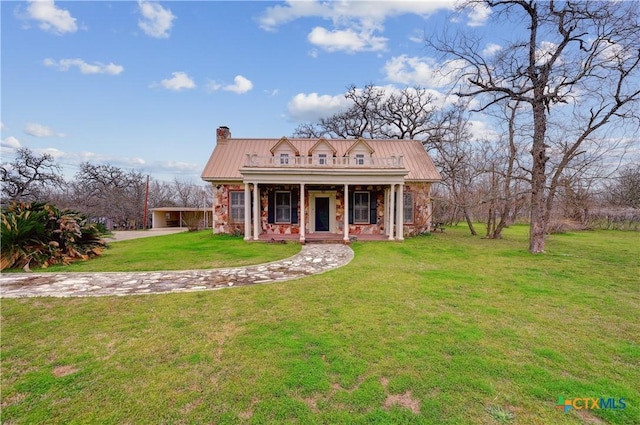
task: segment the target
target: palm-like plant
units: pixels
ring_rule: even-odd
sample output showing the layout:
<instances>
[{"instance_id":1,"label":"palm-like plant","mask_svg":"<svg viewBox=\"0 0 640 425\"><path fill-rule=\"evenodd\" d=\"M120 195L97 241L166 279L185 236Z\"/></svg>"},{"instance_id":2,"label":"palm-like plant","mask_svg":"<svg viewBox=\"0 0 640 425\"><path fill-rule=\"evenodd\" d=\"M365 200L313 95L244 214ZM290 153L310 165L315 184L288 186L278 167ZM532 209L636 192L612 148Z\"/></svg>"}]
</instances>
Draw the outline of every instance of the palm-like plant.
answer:
<instances>
[{"instance_id":1,"label":"palm-like plant","mask_svg":"<svg viewBox=\"0 0 640 425\"><path fill-rule=\"evenodd\" d=\"M99 255L106 244L100 237L101 233L96 225L89 222L82 214L71 211L62 211L52 205L40 203L14 203L1 212L1 257L0 270L13 267L22 267L27 270L30 264L46 267L51 264L67 264L72 261L88 259L89 257Z\"/></svg>"}]
</instances>

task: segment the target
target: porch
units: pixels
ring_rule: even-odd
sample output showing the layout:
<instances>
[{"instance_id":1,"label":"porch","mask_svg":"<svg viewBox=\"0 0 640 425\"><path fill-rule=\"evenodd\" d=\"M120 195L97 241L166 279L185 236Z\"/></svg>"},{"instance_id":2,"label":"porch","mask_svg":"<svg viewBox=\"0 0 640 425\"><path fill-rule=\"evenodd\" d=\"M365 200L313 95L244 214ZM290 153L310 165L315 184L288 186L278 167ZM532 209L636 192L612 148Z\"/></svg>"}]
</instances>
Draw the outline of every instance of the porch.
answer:
<instances>
[{"instance_id":1,"label":"porch","mask_svg":"<svg viewBox=\"0 0 640 425\"><path fill-rule=\"evenodd\" d=\"M318 233L308 233L306 234L304 243L346 243L342 234L317 232ZM263 242L300 242L300 234L268 234L264 233L259 236L257 240ZM389 237L383 234L350 234L350 241L388 241Z\"/></svg>"}]
</instances>

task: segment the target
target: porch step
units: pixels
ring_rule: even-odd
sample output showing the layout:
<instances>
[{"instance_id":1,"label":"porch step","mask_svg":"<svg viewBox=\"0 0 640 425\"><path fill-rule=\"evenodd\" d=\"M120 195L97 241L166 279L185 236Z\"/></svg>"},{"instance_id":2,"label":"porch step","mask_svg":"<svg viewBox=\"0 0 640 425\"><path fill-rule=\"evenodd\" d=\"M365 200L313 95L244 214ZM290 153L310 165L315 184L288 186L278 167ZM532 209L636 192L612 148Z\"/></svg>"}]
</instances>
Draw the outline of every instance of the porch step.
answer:
<instances>
[{"instance_id":1,"label":"porch step","mask_svg":"<svg viewBox=\"0 0 640 425\"><path fill-rule=\"evenodd\" d=\"M306 239L305 242L307 244L330 244L343 243L347 243L342 239ZM348 243L353 242L353 238L352 240Z\"/></svg>"}]
</instances>

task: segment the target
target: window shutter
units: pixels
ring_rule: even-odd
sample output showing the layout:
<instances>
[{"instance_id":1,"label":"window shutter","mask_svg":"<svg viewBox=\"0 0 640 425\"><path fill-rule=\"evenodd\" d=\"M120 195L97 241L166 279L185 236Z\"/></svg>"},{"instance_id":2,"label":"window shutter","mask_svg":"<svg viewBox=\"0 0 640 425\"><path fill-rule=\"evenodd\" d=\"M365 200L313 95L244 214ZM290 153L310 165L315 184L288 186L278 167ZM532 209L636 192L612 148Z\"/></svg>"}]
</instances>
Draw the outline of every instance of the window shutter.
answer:
<instances>
[{"instance_id":1,"label":"window shutter","mask_svg":"<svg viewBox=\"0 0 640 425\"><path fill-rule=\"evenodd\" d=\"M349 202L349 216L348 220L349 224L353 224L354 222L354 191L351 191L348 196ZM346 193L345 196L347 196Z\"/></svg>"},{"instance_id":2,"label":"window shutter","mask_svg":"<svg viewBox=\"0 0 640 425\"><path fill-rule=\"evenodd\" d=\"M298 192L292 190L291 195L291 220L292 224L297 224L298 222Z\"/></svg>"},{"instance_id":3,"label":"window shutter","mask_svg":"<svg viewBox=\"0 0 640 425\"><path fill-rule=\"evenodd\" d=\"M376 224L377 222L377 192L375 191L371 191L369 195L370 197L370 224Z\"/></svg>"},{"instance_id":4,"label":"window shutter","mask_svg":"<svg viewBox=\"0 0 640 425\"><path fill-rule=\"evenodd\" d=\"M268 215L268 223L273 224L275 221L275 190L269 189L268 196L268 203L267 207Z\"/></svg>"}]
</instances>

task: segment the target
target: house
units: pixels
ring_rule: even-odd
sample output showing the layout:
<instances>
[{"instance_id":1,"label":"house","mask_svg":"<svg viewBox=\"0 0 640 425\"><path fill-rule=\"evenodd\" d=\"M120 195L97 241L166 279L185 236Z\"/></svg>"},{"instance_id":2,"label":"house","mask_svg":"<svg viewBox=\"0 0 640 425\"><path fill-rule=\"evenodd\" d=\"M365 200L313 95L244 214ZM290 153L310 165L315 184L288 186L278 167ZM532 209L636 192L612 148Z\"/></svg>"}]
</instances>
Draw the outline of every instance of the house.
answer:
<instances>
[{"instance_id":1,"label":"house","mask_svg":"<svg viewBox=\"0 0 640 425\"><path fill-rule=\"evenodd\" d=\"M212 184L214 193L212 225L214 233L244 234L245 241L285 237L298 239L303 242L311 237L323 236L349 241L352 236L375 239L403 240L405 236L414 235L429 231L431 224L431 185L442 180L431 159L420 142L415 140L325 139L297 139L283 137L279 139L233 139L228 127L219 127L217 131L217 143L202 173L202 179Z\"/></svg>"}]
</instances>

